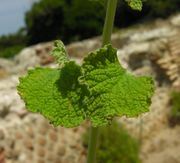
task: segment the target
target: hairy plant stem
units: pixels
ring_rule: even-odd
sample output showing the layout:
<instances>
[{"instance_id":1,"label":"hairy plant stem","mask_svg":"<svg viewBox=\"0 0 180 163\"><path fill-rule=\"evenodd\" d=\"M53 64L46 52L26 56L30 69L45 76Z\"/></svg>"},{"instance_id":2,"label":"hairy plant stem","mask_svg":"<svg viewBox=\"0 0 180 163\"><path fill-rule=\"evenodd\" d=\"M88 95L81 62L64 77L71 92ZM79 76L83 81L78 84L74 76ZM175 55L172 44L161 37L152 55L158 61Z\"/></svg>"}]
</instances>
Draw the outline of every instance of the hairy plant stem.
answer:
<instances>
[{"instance_id":1,"label":"hairy plant stem","mask_svg":"<svg viewBox=\"0 0 180 163\"><path fill-rule=\"evenodd\" d=\"M107 5L105 21L103 30L102 39L102 46L103 46L110 43L111 41L111 36L114 24L114 20L117 4L117 0L108 0ZM88 146L88 154L87 163L95 163L96 154L96 150L98 135L98 127L93 127L91 126L90 130L90 134Z\"/></svg>"}]
</instances>

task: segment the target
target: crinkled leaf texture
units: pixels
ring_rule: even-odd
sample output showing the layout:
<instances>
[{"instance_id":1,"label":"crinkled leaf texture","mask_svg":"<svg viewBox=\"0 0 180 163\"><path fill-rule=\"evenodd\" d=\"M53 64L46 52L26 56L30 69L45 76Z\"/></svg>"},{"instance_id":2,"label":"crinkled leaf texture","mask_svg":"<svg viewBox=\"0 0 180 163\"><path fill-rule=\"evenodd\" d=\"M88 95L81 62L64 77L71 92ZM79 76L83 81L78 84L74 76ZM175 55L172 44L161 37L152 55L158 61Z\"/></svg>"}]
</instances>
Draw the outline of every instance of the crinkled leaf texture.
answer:
<instances>
[{"instance_id":1,"label":"crinkled leaf texture","mask_svg":"<svg viewBox=\"0 0 180 163\"><path fill-rule=\"evenodd\" d=\"M98 50L89 54L84 60L83 65L80 66L71 61L63 62L64 66L59 69L41 68L37 68L33 70L30 70L26 76L21 78L18 88L19 93L24 100L29 111L40 113L50 120L51 123L55 126L61 125L67 127L74 127L79 125L85 119L91 120L92 124L94 127L108 124L113 117L126 115L131 117L136 116L147 111L150 104L154 88L153 80L149 77L136 77L126 72L126 71L120 64L117 58L116 50L109 44Z\"/></svg>"},{"instance_id":2,"label":"crinkled leaf texture","mask_svg":"<svg viewBox=\"0 0 180 163\"><path fill-rule=\"evenodd\" d=\"M97 125L107 124L109 120L115 116L120 116L125 115L131 117L133 117L148 111L148 108L151 102L150 99L154 91L154 84L152 78L148 77L136 77L128 73L120 64L117 57L116 50L110 45L106 45L106 46L93 53L91 53L88 57L84 59L84 64L82 65L84 73L84 79L89 87L90 95L87 100L88 110L88 115L92 122L93 126L99 126Z\"/></svg>"},{"instance_id":3,"label":"crinkled leaf texture","mask_svg":"<svg viewBox=\"0 0 180 163\"><path fill-rule=\"evenodd\" d=\"M129 3L128 4L132 9L141 11L142 10L142 6L143 6L142 0L125 0Z\"/></svg>"},{"instance_id":4,"label":"crinkled leaf texture","mask_svg":"<svg viewBox=\"0 0 180 163\"><path fill-rule=\"evenodd\" d=\"M45 116L55 126L62 125L60 126L71 127L78 126L82 121L84 119L83 104L81 104L81 99L83 95L82 89L83 91L83 85L78 85L77 78L81 75L81 71L80 67L73 62L68 62L62 69L38 68L29 71L27 76L20 78L20 83L18 89L19 93L24 100L26 104L27 109L32 112L38 112Z\"/></svg>"}]
</instances>

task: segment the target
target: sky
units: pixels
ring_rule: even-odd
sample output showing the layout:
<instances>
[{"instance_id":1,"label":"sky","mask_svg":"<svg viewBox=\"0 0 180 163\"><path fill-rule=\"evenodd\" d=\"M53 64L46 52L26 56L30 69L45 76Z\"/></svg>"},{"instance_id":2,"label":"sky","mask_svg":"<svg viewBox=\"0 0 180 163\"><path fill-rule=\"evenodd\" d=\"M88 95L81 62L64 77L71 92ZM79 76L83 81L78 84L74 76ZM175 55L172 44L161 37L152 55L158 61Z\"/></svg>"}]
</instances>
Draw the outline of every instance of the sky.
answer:
<instances>
[{"instance_id":1,"label":"sky","mask_svg":"<svg viewBox=\"0 0 180 163\"><path fill-rule=\"evenodd\" d=\"M8 34L13 33L18 31L18 29L24 26L25 26L24 19L24 15L27 10L29 10L33 2L37 0L0 0L0 35Z\"/></svg>"}]
</instances>

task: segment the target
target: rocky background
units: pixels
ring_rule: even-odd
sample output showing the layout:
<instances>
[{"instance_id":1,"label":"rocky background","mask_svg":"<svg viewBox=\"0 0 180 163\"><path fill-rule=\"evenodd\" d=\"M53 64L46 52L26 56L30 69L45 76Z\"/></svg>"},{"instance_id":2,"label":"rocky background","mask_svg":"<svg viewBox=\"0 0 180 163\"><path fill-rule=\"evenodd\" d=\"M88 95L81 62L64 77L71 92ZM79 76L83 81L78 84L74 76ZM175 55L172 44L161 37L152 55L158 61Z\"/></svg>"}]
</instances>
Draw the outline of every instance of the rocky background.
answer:
<instances>
[{"instance_id":1,"label":"rocky background","mask_svg":"<svg viewBox=\"0 0 180 163\"><path fill-rule=\"evenodd\" d=\"M123 66L127 68L135 74L140 75L149 75L153 76L156 82L156 91L152 100L152 104L149 112L136 118L129 118L123 117L117 119L125 125L131 134L140 139L142 144L140 156L143 163L180 163L180 126L170 127L168 120L171 107L170 98L170 93L173 89L180 90L180 15L176 15L166 20L158 20L149 24L141 25L114 33L112 37L112 43L118 50L118 57ZM27 72L27 70L37 66L57 67L49 53L52 48L53 42L48 42L35 45L24 49L13 60L0 59L0 163L84 163L86 159L86 150L82 144L82 135L88 124L82 124L79 128L68 129L60 127L54 128L40 115L27 112L23 102L18 95L16 89L19 77ZM95 38L74 43L67 46L67 50L71 58L81 64L82 57L89 52L101 46L101 38Z\"/></svg>"}]
</instances>

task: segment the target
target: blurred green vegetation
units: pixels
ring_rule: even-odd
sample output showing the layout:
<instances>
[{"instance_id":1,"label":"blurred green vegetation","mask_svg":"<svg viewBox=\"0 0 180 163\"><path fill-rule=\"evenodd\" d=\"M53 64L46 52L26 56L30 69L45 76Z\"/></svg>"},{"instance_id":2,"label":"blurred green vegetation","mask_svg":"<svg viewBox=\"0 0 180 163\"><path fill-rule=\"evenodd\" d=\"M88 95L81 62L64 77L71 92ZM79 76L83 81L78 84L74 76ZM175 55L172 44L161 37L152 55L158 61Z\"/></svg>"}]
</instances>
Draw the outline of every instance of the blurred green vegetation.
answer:
<instances>
[{"instance_id":1,"label":"blurred green vegetation","mask_svg":"<svg viewBox=\"0 0 180 163\"><path fill-rule=\"evenodd\" d=\"M28 39L28 44L34 44L39 42L46 41L58 38L62 40L66 43L76 40L78 40L100 34L102 30L104 15L105 17L105 11L100 4L92 1L86 0L86 2L83 0L40 0L40 2L34 4L31 10L26 13L26 23Z\"/></svg>"},{"instance_id":2,"label":"blurred green vegetation","mask_svg":"<svg viewBox=\"0 0 180 163\"><path fill-rule=\"evenodd\" d=\"M11 58L16 55L19 51L25 47L27 41L26 36L24 32L24 29L20 29L19 31L14 34L5 35L0 37L0 57L7 58Z\"/></svg>"},{"instance_id":3,"label":"blurred green vegetation","mask_svg":"<svg viewBox=\"0 0 180 163\"><path fill-rule=\"evenodd\" d=\"M175 12L180 12L180 0L144 0L143 3L143 7L141 12L133 10L128 6L124 0L120 0L119 3L115 19L115 26L120 27L127 27L127 26L139 23L150 21L157 18L164 18L168 17L172 14L177 13Z\"/></svg>"},{"instance_id":4,"label":"blurred green vegetation","mask_svg":"<svg viewBox=\"0 0 180 163\"><path fill-rule=\"evenodd\" d=\"M105 12L105 5L101 5L107 0L60 0L40 0L39 2L34 4L31 9L26 14L26 25L28 37L28 43L33 44L39 42L46 41L58 38L62 40L66 43L68 43L72 41L79 40L101 34L104 20ZM120 0L119 2L115 19L115 27L125 27L135 23L140 23L158 17L166 17L175 12L179 11L180 4L180 0L149 0L145 1L142 12L131 10L124 0Z\"/></svg>"},{"instance_id":5,"label":"blurred green vegetation","mask_svg":"<svg viewBox=\"0 0 180 163\"><path fill-rule=\"evenodd\" d=\"M98 147L96 155L96 162L99 163L139 163L141 162L139 158L139 148L140 148L137 140L130 136L126 130L116 122L117 123L113 122L111 126L105 127L101 127L100 130L99 128ZM88 131L84 136L84 144L87 148L88 140Z\"/></svg>"},{"instance_id":6,"label":"blurred green vegetation","mask_svg":"<svg viewBox=\"0 0 180 163\"><path fill-rule=\"evenodd\" d=\"M173 91L175 92L172 92L171 96L172 108L170 118L170 124L173 126L177 125L175 124L180 124L180 92L179 92Z\"/></svg>"},{"instance_id":7,"label":"blurred green vegetation","mask_svg":"<svg viewBox=\"0 0 180 163\"><path fill-rule=\"evenodd\" d=\"M144 10L148 10L148 15L152 18L160 17L164 18L171 15L173 13L180 12L180 0L146 0L144 4L145 6L144 5Z\"/></svg>"},{"instance_id":8,"label":"blurred green vegetation","mask_svg":"<svg viewBox=\"0 0 180 163\"><path fill-rule=\"evenodd\" d=\"M24 32L20 29L17 33L5 36L0 36L0 57L12 57L16 53L24 46L57 39L60 39L67 44L73 41L80 40L91 37L96 36L101 34L104 21L105 11L105 5L107 0L38 0L25 15L25 25ZM133 24L146 22L158 17L164 18L169 16L173 13L180 11L180 0L145 0L144 3L142 12L131 10L124 0L118 0L118 6L115 18L115 29L129 26Z\"/></svg>"},{"instance_id":9,"label":"blurred green vegetation","mask_svg":"<svg viewBox=\"0 0 180 163\"><path fill-rule=\"evenodd\" d=\"M12 58L20 52L25 46L23 45L13 45L15 46L11 46L6 48L3 47L2 49L0 46L0 58Z\"/></svg>"},{"instance_id":10,"label":"blurred green vegetation","mask_svg":"<svg viewBox=\"0 0 180 163\"><path fill-rule=\"evenodd\" d=\"M41 0L37 3L34 3L34 4L31 9L31 10L26 13L25 20L27 32L28 44L34 44L40 42L48 41L54 39L55 39L61 35L62 35L64 26L64 12L65 0Z\"/></svg>"},{"instance_id":11,"label":"blurred green vegetation","mask_svg":"<svg viewBox=\"0 0 180 163\"><path fill-rule=\"evenodd\" d=\"M68 2L70 2L65 9L65 20L64 25L65 27L64 32L64 36L65 34L64 40L70 42L68 41L80 40L86 38L87 38L101 34L103 26L105 14L105 5L104 7L99 3L92 1L89 0L85 2L84 0L71 0Z\"/></svg>"}]
</instances>

